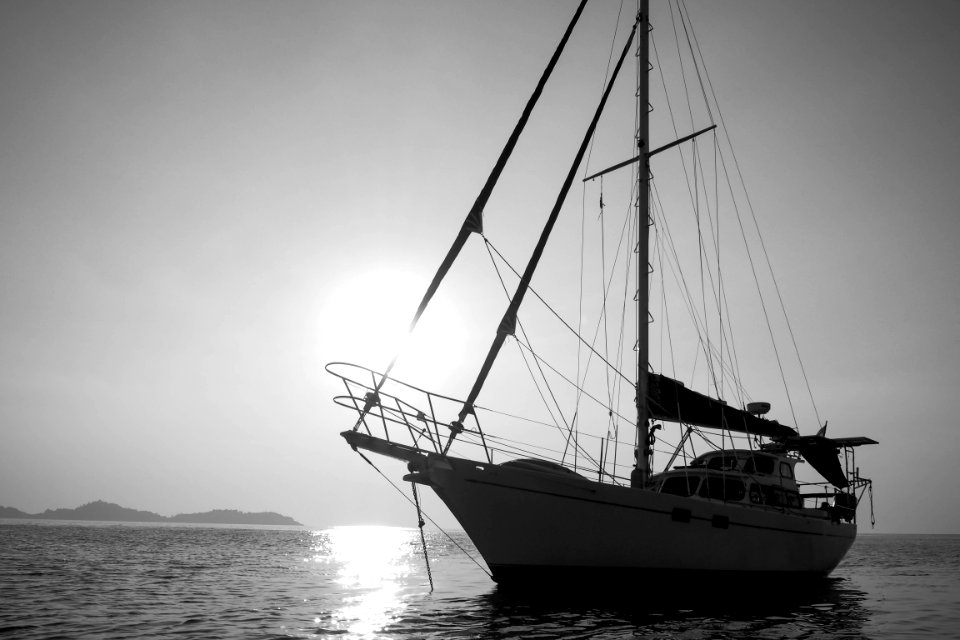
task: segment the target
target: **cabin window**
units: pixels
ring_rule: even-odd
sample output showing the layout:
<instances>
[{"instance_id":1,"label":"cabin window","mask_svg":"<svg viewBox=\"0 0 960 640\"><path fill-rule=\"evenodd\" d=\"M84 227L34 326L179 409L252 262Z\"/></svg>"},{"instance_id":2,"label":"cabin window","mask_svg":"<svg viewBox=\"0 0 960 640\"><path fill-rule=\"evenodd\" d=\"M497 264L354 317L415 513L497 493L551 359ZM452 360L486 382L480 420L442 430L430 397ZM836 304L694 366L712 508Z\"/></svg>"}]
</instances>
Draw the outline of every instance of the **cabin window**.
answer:
<instances>
[{"instance_id":1,"label":"cabin window","mask_svg":"<svg viewBox=\"0 0 960 640\"><path fill-rule=\"evenodd\" d=\"M772 506L785 506L791 508L802 508L803 504L798 491L783 490L783 488L775 486L763 486L763 491L765 503Z\"/></svg>"},{"instance_id":2,"label":"cabin window","mask_svg":"<svg viewBox=\"0 0 960 640\"><path fill-rule=\"evenodd\" d=\"M734 456L725 456L716 456L710 459L707 463L707 468L718 470L735 470L737 467L737 458Z\"/></svg>"},{"instance_id":3,"label":"cabin window","mask_svg":"<svg viewBox=\"0 0 960 640\"><path fill-rule=\"evenodd\" d=\"M701 497L731 501L740 501L744 498L746 491L743 482L736 478L707 477L701 484L699 494Z\"/></svg>"},{"instance_id":4,"label":"cabin window","mask_svg":"<svg viewBox=\"0 0 960 640\"><path fill-rule=\"evenodd\" d=\"M761 455L754 455L746 460L744 467L744 472L750 474L756 473L769 475L774 473L774 459L770 457Z\"/></svg>"},{"instance_id":5,"label":"cabin window","mask_svg":"<svg viewBox=\"0 0 960 640\"><path fill-rule=\"evenodd\" d=\"M783 491L779 487L771 486L762 486L765 504L772 506L781 506L783 503Z\"/></svg>"},{"instance_id":6,"label":"cabin window","mask_svg":"<svg viewBox=\"0 0 960 640\"><path fill-rule=\"evenodd\" d=\"M699 478L694 476L690 477L686 476L674 476L665 479L661 487L660 492L680 496L690 496L695 494L699 482Z\"/></svg>"},{"instance_id":7,"label":"cabin window","mask_svg":"<svg viewBox=\"0 0 960 640\"><path fill-rule=\"evenodd\" d=\"M793 472L790 464L781 461L780 466L780 473L782 477L793 479Z\"/></svg>"},{"instance_id":8,"label":"cabin window","mask_svg":"<svg viewBox=\"0 0 960 640\"><path fill-rule=\"evenodd\" d=\"M763 495L761 489L759 485L755 483L751 483L749 493L750 498L750 502L754 504L763 504Z\"/></svg>"}]
</instances>

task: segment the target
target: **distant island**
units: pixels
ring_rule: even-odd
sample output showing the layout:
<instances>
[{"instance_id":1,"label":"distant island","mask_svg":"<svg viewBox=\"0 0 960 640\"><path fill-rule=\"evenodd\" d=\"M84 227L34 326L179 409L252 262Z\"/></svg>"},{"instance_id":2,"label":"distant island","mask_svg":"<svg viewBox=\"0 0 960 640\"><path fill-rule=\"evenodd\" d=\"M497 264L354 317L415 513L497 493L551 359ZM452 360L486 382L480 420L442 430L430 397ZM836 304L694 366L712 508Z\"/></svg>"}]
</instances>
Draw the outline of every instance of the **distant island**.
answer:
<instances>
[{"instance_id":1,"label":"distant island","mask_svg":"<svg viewBox=\"0 0 960 640\"><path fill-rule=\"evenodd\" d=\"M203 524L219 524L287 526L303 526L290 517L271 512L248 513L236 510L225 510L221 509L200 513L180 514L170 517L163 516L152 512L126 508L113 503L102 501L95 501L73 509L62 508L50 509L38 514L29 514L12 507L0 506L0 518L23 519L72 520L119 522L161 522Z\"/></svg>"}]
</instances>

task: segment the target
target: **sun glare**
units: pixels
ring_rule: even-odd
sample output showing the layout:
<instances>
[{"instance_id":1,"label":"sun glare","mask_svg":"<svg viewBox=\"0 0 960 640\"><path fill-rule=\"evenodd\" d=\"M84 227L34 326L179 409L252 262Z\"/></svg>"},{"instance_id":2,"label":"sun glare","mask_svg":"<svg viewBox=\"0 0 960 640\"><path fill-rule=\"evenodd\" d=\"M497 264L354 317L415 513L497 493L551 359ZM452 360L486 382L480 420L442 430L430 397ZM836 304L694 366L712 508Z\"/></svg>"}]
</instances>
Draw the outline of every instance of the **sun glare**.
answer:
<instances>
[{"instance_id":1,"label":"sun glare","mask_svg":"<svg viewBox=\"0 0 960 640\"><path fill-rule=\"evenodd\" d=\"M420 320L413 334L408 333L409 324L429 282L429 277L400 269L377 268L342 277L324 302L321 318L321 357L324 363L331 360L344 360L382 371L396 353L401 353L396 372L408 377L412 383L439 382L451 373L462 355L465 332L461 316L453 302L441 295L436 296Z\"/></svg>"},{"instance_id":2,"label":"sun glare","mask_svg":"<svg viewBox=\"0 0 960 640\"><path fill-rule=\"evenodd\" d=\"M384 526L338 527L314 534L316 540L313 561L332 564L336 569L336 582L345 595L344 606L332 613L331 618L338 632L346 632L352 637L364 638L381 637L378 633L394 622L406 607L404 596L405 583L411 570L412 553L410 544L412 537L411 530Z\"/></svg>"}]
</instances>

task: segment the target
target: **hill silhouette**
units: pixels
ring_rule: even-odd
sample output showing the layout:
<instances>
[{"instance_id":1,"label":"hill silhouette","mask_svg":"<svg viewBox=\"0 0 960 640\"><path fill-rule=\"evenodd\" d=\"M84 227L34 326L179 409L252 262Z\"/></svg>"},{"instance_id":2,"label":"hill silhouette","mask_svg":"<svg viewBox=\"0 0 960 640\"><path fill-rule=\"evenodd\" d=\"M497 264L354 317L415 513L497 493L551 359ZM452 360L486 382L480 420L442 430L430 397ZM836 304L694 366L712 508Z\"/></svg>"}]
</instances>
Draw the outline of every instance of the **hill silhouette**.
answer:
<instances>
[{"instance_id":1,"label":"hill silhouette","mask_svg":"<svg viewBox=\"0 0 960 640\"><path fill-rule=\"evenodd\" d=\"M290 517L272 512L260 512L254 513L220 509L199 513L183 514L167 517L151 512L127 508L116 504L98 500L73 509L66 508L50 509L38 514L29 514L15 508L0 506L0 518L100 521L113 522L162 522L208 524L273 525L282 525L303 526Z\"/></svg>"}]
</instances>

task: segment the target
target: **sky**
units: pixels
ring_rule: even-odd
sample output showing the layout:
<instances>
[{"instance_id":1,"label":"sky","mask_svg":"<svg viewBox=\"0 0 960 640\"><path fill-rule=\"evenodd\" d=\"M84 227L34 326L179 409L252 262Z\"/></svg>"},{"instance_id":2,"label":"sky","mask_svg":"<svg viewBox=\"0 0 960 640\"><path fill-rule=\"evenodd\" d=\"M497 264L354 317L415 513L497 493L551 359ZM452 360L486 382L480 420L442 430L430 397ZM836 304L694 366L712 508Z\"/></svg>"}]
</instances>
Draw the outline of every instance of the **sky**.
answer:
<instances>
[{"instance_id":1,"label":"sky","mask_svg":"<svg viewBox=\"0 0 960 640\"><path fill-rule=\"evenodd\" d=\"M413 509L338 437L355 418L330 400L340 389L323 365L341 359L382 369L391 356L396 335L455 235L576 7L576 2L244 2L2 0L0 15L0 504L34 512L101 499L166 515L220 508L281 512L311 526L370 523L413 525ZM727 1L687 3L779 282L821 417L830 421L830 435L868 435L882 443L858 453L863 475L873 478L878 532L960 533L956 396L960 383L960 232L958 164L960 86L954 81L960 4L952 3ZM487 211L488 232L522 265L584 130L603 80L616 2L591 3L561 62ZM429 322L446 344L431 355L446 366L440 392L467 395L455 365L473 361L494 330L479 319L501 299L471 289L471 269L450 275L449 295ZM443 525L453 521L433 499L427 505ZM477 241L467 248L468 260L484 256ZM630 140L609 158L627 157Z\"/></svg>"}]
</instances>

